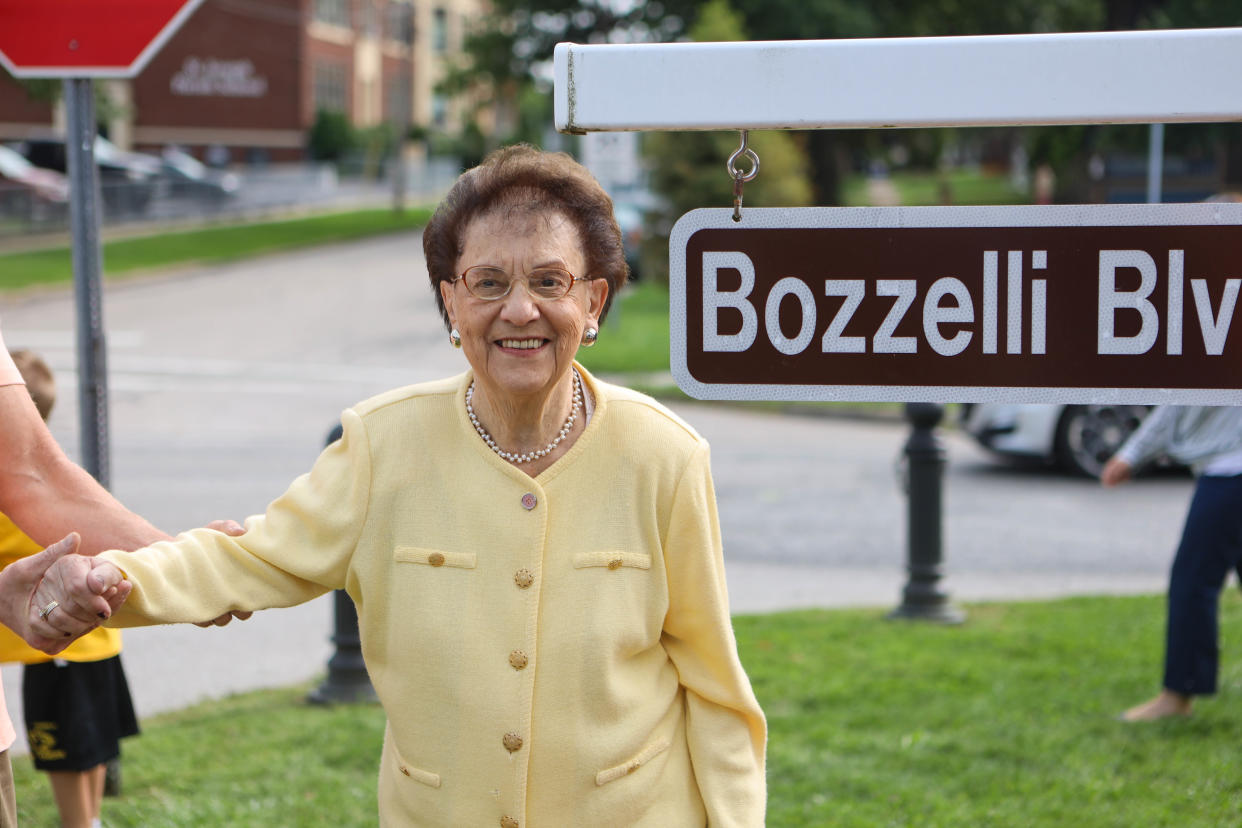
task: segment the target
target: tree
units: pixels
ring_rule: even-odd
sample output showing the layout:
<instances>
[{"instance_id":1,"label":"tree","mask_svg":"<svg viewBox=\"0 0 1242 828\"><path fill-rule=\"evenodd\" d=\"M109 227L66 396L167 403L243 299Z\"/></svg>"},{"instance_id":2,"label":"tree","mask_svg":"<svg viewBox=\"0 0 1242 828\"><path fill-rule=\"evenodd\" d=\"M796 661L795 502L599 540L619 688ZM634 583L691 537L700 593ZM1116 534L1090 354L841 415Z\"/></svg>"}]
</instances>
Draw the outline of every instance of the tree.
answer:
<instances>
[{"instance_id":1,"label":"tree","mask_svg":"<svg viewBox=\"0 0 1242 828\"><path fill-rule=\"evenodd\" d=\"M745 32L754 40L1002 34L1153 28L1242 26L1242 3L1210 0L888 0L732 0ZM524 88L548 89L547 65L556 42L566 40L580 43L662 41L682 39L700 4L694 0L580 0L494 0L495 14L470 38L457 82L482 83L509 96ZM923 139L917 130L883 133L876 131L816 130L797 136L807 153L815 204L839 204L840 179L851 167L893 138L934 148L946 139L943 130ZM1039 127L1009 133L1062 167L1060 181L1069 182L1084 169L1090 152L1135 145L1146 139L1143 127ZM1228 177L1242 184L1242 127L1234 124L1181 126L1166 135L1166 147L1177 152L1176 142L1209 146L1229 161ZM1003 135L998 129L958 130L952 139L981 142Z\"/></svg>"},{"instance_id":2,"label":"tree","mask_svg":"<svg viewBox=\"0 0 1242 828\"><path fill-rule=\"evenodd\" d=\"M330 160L339 162L358 145L358 135L345 113L320 108L317 113L308 135L308 144L311 157L316 160Z\"/></svg>"},{"instance_id":3,"label":"tree","mask_svg":"<svg viewBox=\"0 0 1242 828\"><path fill-rule=\"evenodd\" d=\"M1203 0L1005 0L871 0L867 4L848 0L734 0L749 33L757 40L778 39L935 36L1234 26L1242 25L1242 4ZM1083 198L1087 159L1094 153L1146 146L1146 127L1141 126L1091 126L1027 128L1010 134L1028 143L1032 160L1056 166L1063 199ZM866 156L866 144L874 131L817 131L805 135L818 203L838 203L839 181L855 156ZM1232 125L1181 125L1165 134L1168 151L1206 152L1205 147L1235 161L1227 164L1226 178L1242 182L1242 128ZM986 140L998 135L997 128L958 130L958 140ZM923 130L901 131L906 141L917 142Z\"/></svg>"},{"instance_id":4,"label":"tree","mask_svg":"<svg viewBox=\"0 0 1242 828\"><path fill-rule=\"evenodd\" d=\"M63 94L64 80L57 78L15 78L0 65L0 83L17 85L22 89L29 100L55 107ZM91 84L95 105L96 120L101 125L105 125L112 119L121 117L127 113L126 107L115 101L109 91L107 82L96 81Z\"/></svg>"},{"instance_id":5,"label":"tree","mask_svg":"<svg viewBox=\"0 0 1242 828\"><path fill-rule=\"evenodd\" d=\"M482 109L514 113L512 120L498 119L503 133L484 136L487 150L516 140L539 144L552 121L550 64L555 44L564 41L580 43L624 42L654 42L674 40L683 35L686 17L698 6L698 0L664 0L660 2L616 2L608 0L492 0L491 11L464 39L462 53L437 87L442 94L471 99L476 109L470 117L478 130L477 115Z\"/></svg>"},{"instance_id":6,"label":"tree","mask_svg":"<svg viewBox=\"0 0 1242 828\"><path fill-rule=\"evenodd\" d=\"M698 207L726 207L732 205L733 183L726 170L726 161L739 146L739 135L732 132L655 132L644 136L644 153L651 166L651 187L663 200L664 207L648 218L650 232L642 255L642 272L667 274L667 237L673 223L681 214ZM810 204L812 195L805 155L799 141L789 133L780 130L750 133L749 144L761 161L759 175L744 187L744 206L802 206ZM689 31L691 39L701 41L738 41L746 39L741 17L729 5L728 0L709 0L701 6L697 20ZM743 171L749 168L749 162L742 160L738 162Z\"/></svg>"}]
</instances>

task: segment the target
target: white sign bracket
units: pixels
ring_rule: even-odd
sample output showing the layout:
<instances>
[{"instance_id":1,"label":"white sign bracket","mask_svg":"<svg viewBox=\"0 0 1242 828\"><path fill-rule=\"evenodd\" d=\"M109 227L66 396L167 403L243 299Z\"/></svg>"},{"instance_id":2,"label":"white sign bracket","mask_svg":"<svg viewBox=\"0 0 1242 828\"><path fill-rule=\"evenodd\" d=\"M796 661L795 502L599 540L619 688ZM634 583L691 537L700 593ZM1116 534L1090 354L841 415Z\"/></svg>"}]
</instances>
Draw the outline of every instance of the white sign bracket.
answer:
<instances>
[{"instance_id":1,"label":"white sign bracket","mask_svg":"<svg viewBox=\"0 0 1242 828\"><path fill-rule=\"evenodd\" d=\"M554 53L556 129L565 132L664 130L811 129L1242 121L1242 28L1201 29L947 37L700 43L557 45Z\"/></svg>"}]
</instances>

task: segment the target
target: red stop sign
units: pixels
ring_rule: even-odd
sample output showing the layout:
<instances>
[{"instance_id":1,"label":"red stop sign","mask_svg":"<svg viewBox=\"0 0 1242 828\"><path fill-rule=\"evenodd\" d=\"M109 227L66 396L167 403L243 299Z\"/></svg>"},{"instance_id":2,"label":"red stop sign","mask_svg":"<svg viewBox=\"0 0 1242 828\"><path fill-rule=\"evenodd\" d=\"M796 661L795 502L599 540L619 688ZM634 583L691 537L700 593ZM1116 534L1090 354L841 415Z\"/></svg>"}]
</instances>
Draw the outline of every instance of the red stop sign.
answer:
<instances>
[{"instance_id":1,"label":"red stop sign","mask_svg":"<svg viewBox=\"0 0 1242 828\"><path fill-rule=\"evenodd\" d=\"M203 0L0 0L0 63L15 77L75 77L124 78L136 76Z\"/></svg>"}]
</instances>

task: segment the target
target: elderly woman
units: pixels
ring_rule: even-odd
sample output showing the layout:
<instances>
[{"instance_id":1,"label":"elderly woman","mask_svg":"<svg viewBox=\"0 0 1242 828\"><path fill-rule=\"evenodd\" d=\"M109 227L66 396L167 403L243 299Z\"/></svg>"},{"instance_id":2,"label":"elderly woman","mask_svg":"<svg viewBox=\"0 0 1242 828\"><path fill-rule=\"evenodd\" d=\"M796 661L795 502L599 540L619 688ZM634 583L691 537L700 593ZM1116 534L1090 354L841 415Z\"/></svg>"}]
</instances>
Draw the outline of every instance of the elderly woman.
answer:
<instances>
[{"instance_id":1,"label":"elderly woman","mask_svg":"<svg viewBox=\"0 0 1242 828\"><path fill-rule=\"evenodd\" d=\"M343 586L357 605L365 663L388 718L380 769L379 810L384 825L486 826L760 826L764 819L765 721L738 658L730 622L707 442L677 416L645 396L599 381L573 360L580 346L590 346L627 271L610 199L573 159L522 146L500 150L458 180L426 228L424 246L432 286L455 347L462 348L471 368L462 376L391 391L343 412L343 437L237 538L201 529L133 553L113 552L64 564L37 600L73 605L75 597L51 589L62 578L83 594L126 577L133 591L114 621L127 625L199 620L228 611L293 605Z\"/></svg>"}]
</instances>

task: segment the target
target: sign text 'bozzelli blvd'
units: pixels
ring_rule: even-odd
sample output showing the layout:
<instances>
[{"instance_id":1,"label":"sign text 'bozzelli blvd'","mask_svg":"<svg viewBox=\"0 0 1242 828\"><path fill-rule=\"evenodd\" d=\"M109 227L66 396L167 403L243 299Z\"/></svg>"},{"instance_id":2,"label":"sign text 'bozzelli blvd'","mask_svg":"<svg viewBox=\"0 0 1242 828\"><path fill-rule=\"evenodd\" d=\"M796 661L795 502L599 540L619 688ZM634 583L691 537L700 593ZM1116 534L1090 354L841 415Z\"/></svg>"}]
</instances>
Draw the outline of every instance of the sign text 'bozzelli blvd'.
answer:
<instances>
[{"instance_id":1,"label":"sign text 'bozzelli blvd'","mask_svg":"<svg viewBox=\"0 0 1242 828\"><path fill-rule=\"evenodd\" d=\"M743 211L743 222L734 223L728 210L696 210L679 221L670 244L673 370L682 389L700 398L781 399L969 400L1242 403L1242 314L1235 314L1242 282L1242 204L1065 207L804 209Z\"/></svg>"}]
</instances>

